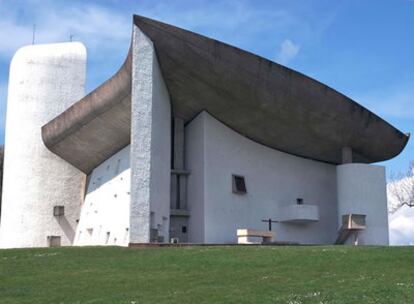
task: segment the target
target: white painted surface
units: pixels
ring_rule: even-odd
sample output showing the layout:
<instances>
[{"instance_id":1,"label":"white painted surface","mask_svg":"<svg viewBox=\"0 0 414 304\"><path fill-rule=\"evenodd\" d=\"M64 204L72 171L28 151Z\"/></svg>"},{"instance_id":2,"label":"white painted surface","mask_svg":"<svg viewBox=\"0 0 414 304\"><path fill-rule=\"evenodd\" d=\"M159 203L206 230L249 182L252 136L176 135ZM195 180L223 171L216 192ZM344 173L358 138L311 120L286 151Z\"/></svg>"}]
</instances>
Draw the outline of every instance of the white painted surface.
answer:
<instances>
[{"instance_id":1,"label":"white painted surface","mask_svg":"<svg viewBox=\"0 0 414 304\"><path fill-rule=\"evenodd\" d=\"M280 221L283 221L290 222L288 221L297 222L319 221L319 209L317 205L313 205L303 204L302 205L296 204L291 204L293 205L283 206L280 211Z\"/></svg>"},{"instance_id":2,"label":"white painted surface","mask_svg":"<svg viewBox=\"0 0 414 304\"><path fill-rule=\"evenodd\" d=\"M250 140L228 128L204 111L186 127L186 168L191 171L188 181L188 202L190 211L189 242L226 243L237 243L236 230L244 228L266 230L268 225L260 220L271 218L278 221L282 207L296 203L296 198L303 198L305 204L317 205L319 209L319 221L305 224L278 223L273 225L276 235L276 240L316 244L331 244L335 241L337 230L336 171L335 166L290 155L264 146ZM246 181L247 194L243 195L232 193L232 174L243 175Z\"/></svg>"},{"instance_id":3,"label":"white painted surface","mask_svg":"<svg viewBox=\"0 0 414 304\"><path fill-rule=\"evenodd\" d=\"M136 243L149 242L150 238L150 228L158 229L159 233L167 242L169 235L170 200L171 142L171 111L169 95L160 70L153 43L134 25L133 38L132 89L132 118L131 141L131 187L130 242Z\"/></svg>"},{"instance_id":4,"label":"white painted surface","mask_svg":"<svg viewBox=\"0 0 414 304\"><path fill-rule=\"evenodd\" d=\"M185 129L185 168L191 172L187 180L187 207L191 216L188 219L188 227L187 231L188 235L188 241L194 243L204 243L205 239L205 232L204 228L205 222L205 157L205 120L203 114L201 114L194 119Z\"/></svg>"},{"instance_id":5,"label":"white painted surface","mask_svg":"<svg viewBox=\"0 0 414 304\"><path fill-rule=\"evenodd\" d=\"M337 167L338 205L338 222L340 226L342 215L353 213L366 215L366 229L359 233L359 243L362 245L388 245L389 241L388 232L388 222L385 168L382 166L373 165L352 163L354 164L344 164Z\"/></svg>"},{"instance_id":6,"label":"white painted surface","mask_svg":"<svg viewBox=\"0 0 414 304\"><path fill-rule=\"evenodd\" d=\"M47 246L47 235L61 236L61 245L72 245L83 195L85 175L51 152L44 146L41 136L41 127L84 96L86 53L85 47L79 42L54 44L26 46L17 51L12 60L10 69L6 129L4 173L2 216L0 230L0 247L36 247ZM59 218L53 217L53 208L56 204L65 206L65 215Z\"/></svg>"},{"instance_id":7,"label":"white painted surface","mask_svg":"<svg viewBox=\"0 0 414 304\"><path fill-rule=\"evenodd\" d=\"M74 245L113 245L128 246L129 240L129 228L130 194L131 179L130 170L130 145L124 148L105 161L93 170L89 178L84 204L82 206L81 214L79 224L76 231L76 235Z\"/></svg>"}]
</instances>

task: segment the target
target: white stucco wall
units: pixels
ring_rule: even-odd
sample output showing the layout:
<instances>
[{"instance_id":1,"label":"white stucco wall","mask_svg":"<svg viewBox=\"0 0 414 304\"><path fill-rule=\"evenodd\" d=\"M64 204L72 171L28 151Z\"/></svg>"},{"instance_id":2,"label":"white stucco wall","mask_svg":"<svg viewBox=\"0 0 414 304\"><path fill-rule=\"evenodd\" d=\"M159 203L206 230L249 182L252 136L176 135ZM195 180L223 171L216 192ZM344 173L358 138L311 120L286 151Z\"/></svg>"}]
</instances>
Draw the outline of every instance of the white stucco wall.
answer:
<instances>
[{"instance_id":1,"label":"white stucco wall","mask_svg":"<svg viewBox=\"0 0 414 304\"><path fill-rule=\"evenodd\" d=\"M26 46L17 51L13 58L10 68L6 129L2 215L0 227L0 247L36 247L47 246L47 235L61 236L61 245L72 245L84 191L85 175L51 152L44 146L41 136L41 127L84 96L86 56L86 49L80 42ZM65 215L59 218L53 217L53 208L56 204L65 206Z\"/></svg>"},{"instance_id":2,"label":"white stucco wall","mask_svg":"<svg viewBox=\"0 0 414 304\"><path fill-rule=\"evenodd\" d=\"M205 138L205 118L203 114L201 114L190 123L185 129L185 168L191 172L187 180L187 207L191 215L188 219L188 241L194 243L204 243L205 239L204 224L205 226L205 214L204 210L205 206Z\"/></svg>"},{"instance_id":3,"label":"white stucco wall","mask_svg":"<svg viewBox=\"0 0 414 304\"><path fill-rule=\"evenodd\" d=\"M260 220L271 218L278 221L281 207L296 203L296 198L303 198L305 204L317 205L319 209L319 221L305 224L293 223L278 223L273 225L277 240L313 244L331 244L336 240L337 232L336 171L335 166L290 155L264 146L250 140L225 126L204 111L186 126L186 167L191 173L188 179L188 202L190 211L189 242L226 243L236 242L236 230L240 228L267 230L267 225ZM244 175L246 181L247 195L232 194L232 174Z\"/></svg>"},{"instance_id":4,"label":"white stucco wall","mask_svg":"<svg viewBox=\"0 0 414 304\"><path fill-rule=\"evenodd\" d=\"M169 238L171 159L171 109L169 95L159 67L154 47L150 39L134 25L133 36L132 87L132 115L131 138L131 189L130 242L135 243L150 242L150 228L159 229L159 235L163 236L166 242Z\"/></svg>"},{"instance_id":5,"label":"white stucco wall","mask_svg":"<svg viewBox=\"0 0 414 304\"><path fill-rule=\"evenodd\" d=\"M389 241L388 230L388 223L387 200L386 187L385 168L382 166L354 163L337 166L338 205L338 225L340 225L342 215L353 213L366 215L366 229L359 234L359 243L363 245L388 245Z\"/></svg>"},{"instance_id":6,"label":"white stucco wall","mask_svg":"<svg viewBox=\"0 0 414 304\"><path fill-rule=\"evenodd\" d=\"M80 218L76 233L74 245L114 245L127 246L129 242L129 226L130 192L131 181L130 170L130 146L128 145L94 169L89 177L85 199L82 206Z\"/></svg>"}]
</instances>

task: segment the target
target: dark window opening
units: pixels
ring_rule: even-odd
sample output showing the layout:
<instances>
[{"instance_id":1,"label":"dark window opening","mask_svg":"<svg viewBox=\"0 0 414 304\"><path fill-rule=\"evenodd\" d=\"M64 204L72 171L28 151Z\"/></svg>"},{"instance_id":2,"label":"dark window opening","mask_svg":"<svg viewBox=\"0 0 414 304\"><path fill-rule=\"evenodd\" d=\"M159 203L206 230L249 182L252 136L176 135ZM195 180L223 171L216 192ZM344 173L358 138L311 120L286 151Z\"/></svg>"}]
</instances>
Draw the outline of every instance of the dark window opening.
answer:
<instances>
[{"instance_id":1,"label":"dark window opening","mask_svg":"<svg viewBox=\"0 0 414 304\"><path fill-rule=\"evenodd\" d=\"M47 236L48 244L49 247L60 247L61 245L61 236Z\"/></svg>"},{"instance_id":2,"label":"dark window opening","mask_svg":"<svg viewBox=\"0 0 414 304\"><path fill-rule=\"evenodd\" d=\"M187 233L187 227L186 226L182 226L182 233Z\"/></svg>"},{"instance_id":3,"label":"dark window opening","mask_svg":"<svg viewBox=\"0 0 414 304\"><path fill-rule=\"evenodd\" d=\"M247 193L246 185L245 182L245 178L242 176L237 175L233 175L232 178L232 183L233 193L243 194Z\"/></svg>"},{"instance_id":4,"label":"dark window opening","mask_svg":"<svg viewBox=\"0 0 414 304\"><path fill-rule=\"evenodd\" d=\"M56 216L63 216L64 214L64 206L54 206L53 211L53 215Z\"/></svg>"},{"instance_id":5,"label":"dark window opening","mask_svg":"<svg viewBox=\"0 0 414 304\"><path fill-rule=\"evenodd\" d=\"M297 200L296 200L298 205L303 205L303 198L297 198Z\"/></svg>"}]
</instances>

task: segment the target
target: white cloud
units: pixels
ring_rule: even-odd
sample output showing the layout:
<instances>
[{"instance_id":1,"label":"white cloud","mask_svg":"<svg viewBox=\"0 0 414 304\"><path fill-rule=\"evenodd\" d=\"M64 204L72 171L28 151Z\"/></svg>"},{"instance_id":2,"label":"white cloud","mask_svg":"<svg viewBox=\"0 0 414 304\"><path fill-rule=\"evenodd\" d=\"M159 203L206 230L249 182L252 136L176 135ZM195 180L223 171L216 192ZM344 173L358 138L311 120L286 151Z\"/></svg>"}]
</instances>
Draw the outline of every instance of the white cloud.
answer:
<instances>
[{"instance_id":1,"label":"white cloud","mask_svg":"<svg viewBox=\"0 0 414 304\"><path fill-rule=\"evenodd\" d=\"M271 53L276 47L275 42L280 41L288 34L300 36L303 41L311 37L315 38L321 35L332 22L333 14L325 14L316 20L312 9L301 5L301 10L287 6L279 9L270 9L264 5L254 5L248 1L196 1L189 3L179 1L175 2L149 1L142 0L131 3L120 5L109 3L92 4L85 1L54 1L48 0L36 1L30 0L23 2L18 0L8 2L0 0L0 56L13 53L20 46L32 43L32 25L36 23L36 43L43 43L65 41L69 40L70 33L74 35L74 39L82 41L93 51L98 48L113 49L120 45L124 46L130 39L133 13L151 17L181 27L252 50L261 50L261 55L273 57ZM290 60L298 53L300 47L287 38L281 45L281 57L283 62ZM273 36L273 43L265 38L270 36L271 32Z\"/></svg>"},{"instance_id":2,"label":"white cloud","mask_svg":"<svg viewBox=\"0 0 414 304\"><path fill-rule=\"evenodd\" d=\"M281 43L280 48L276 60L281 63L284 64L288 63L291 60L299 53L300 49L300 45L296 44L292 41L290 39L286 39Z\"/></svg>"},{"instance_id":3,"label":"white cloud","mask_svg":"<svg viewBox=\"0 0 414 304\"><path fill-rule=\"evenodd\" d=\"M359 100L363 105L384 117L401 118L414 118L414 84L412 83L399 84L401 85L385 88L381 88L364 96L357 97L355 100Z\"/></svg>"},{"instance_id":4,"label":"white cloud","mask_svg":"<svg viewBox=\"0 0 414 304\"><path fill-rule=\"evenodd\" d=\"M392 214L389 217L389 227L390 245L414 245L414 209L404 205Z\"/></svg>"},{"instance_id":5,"label":"white cloud","mask_svg":"<svg viewBox=\"0 0 414 304\"><path fill-rule=\"evenodd\" d=\"M29 1L24 9L27 15L30 11L31 21L22 22L23 17L19 14L20 9L17 9L9 3L3 2L0 4L1 8L0 19L0 57L10 57L19 47L32 43L33 24L36 24L35 43L49 43L69 40L70 35L74 35L74 40L79 40L87 44L88 50L95 51L99 49L105 50L128 46L131 30L131 16L127 17L121 14L99 6L87 4L80 4L76 6L69 6L65 7L59 6L58 2L45 1L40 4L34 1ZM124 50L124 54L128 49Z\"/></svg>"},{"instance_id":6,"label":"white cloud","mask_svg":"<svg viewBox=\"0 0 414 304\"><path fill-rule=\"evenodd\" d=\"M28 1L23 4L19 1L13 2L0 2L0 56L11 56L19 47L32 43L32 25L36 23L36 43L47 43L63 41L68 41L70 34L74 35L74 39L84 42L91 51L99 49L119 49L128 45L132 28L132 14L137 13L192 30L236 43L242 40L254 37L256 32L268 29L281 29L290 24L292 20L291 15L282 10L275 10L269 11L258 7L254 9L243 2L205 2L202 7L196 5L183 7L179 2L153 2L149 4L142 1L123 10L115 6L99 5L74 1L72 5L62 1L43 0L43 1ZM29 17L22 18L21 10ZM240 31L241 27L245 31ZM136 6L135 10L132 6Z\"/></svg>"}]
</instances>

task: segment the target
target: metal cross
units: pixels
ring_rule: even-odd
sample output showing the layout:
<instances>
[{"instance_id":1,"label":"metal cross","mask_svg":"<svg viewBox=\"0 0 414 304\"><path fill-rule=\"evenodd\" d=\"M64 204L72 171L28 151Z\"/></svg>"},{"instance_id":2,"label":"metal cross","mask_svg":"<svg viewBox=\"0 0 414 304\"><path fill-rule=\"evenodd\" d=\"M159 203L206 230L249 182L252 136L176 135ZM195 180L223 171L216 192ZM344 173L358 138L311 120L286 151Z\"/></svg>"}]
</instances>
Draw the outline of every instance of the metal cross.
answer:
<instances>
[{"instance_id":1,"label":"metal cross","mask_svg":"<svg viewBox=\"0 0 414 304\"><path fill-rule=\"evenodd\" d=\"M268 223L268 227L269 231L272 231L272 223L277 223L278 221L273 220L270 218L268 219L262 220L262 222Z\"/></svg>"}]
</instances>

